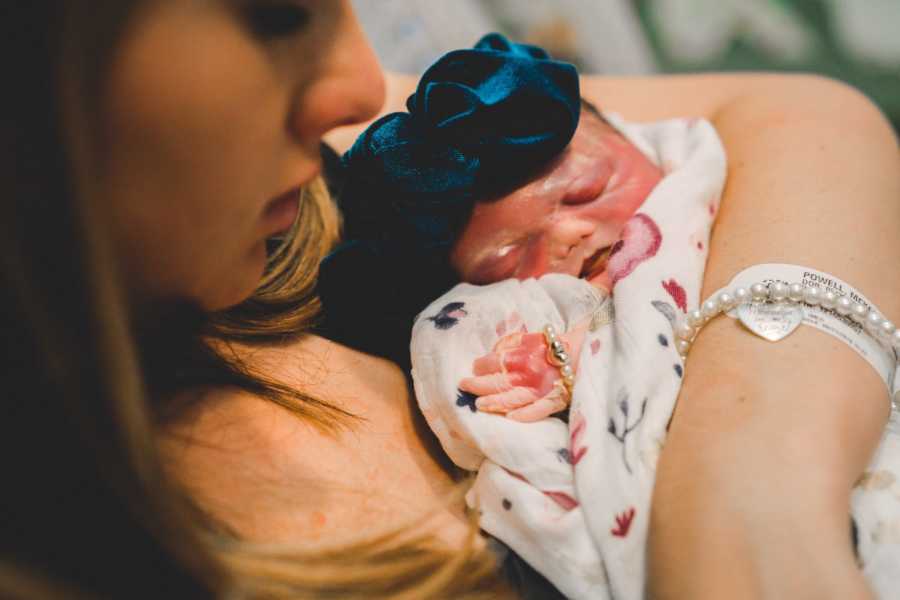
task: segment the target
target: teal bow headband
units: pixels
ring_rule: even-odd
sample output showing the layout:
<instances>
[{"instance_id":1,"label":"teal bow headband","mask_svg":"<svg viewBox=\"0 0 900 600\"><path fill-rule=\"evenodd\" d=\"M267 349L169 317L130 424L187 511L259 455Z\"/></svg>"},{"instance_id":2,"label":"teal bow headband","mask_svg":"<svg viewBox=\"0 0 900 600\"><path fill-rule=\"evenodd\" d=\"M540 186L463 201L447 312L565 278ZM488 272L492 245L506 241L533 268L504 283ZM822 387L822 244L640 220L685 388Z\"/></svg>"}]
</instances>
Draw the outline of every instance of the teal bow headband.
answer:
<instances>
[{"instance_id":1,"label":"teal bow headband","mask_svg":"<svg viewBox=\"0 0 900 600\"><path fill-rule=\"evenodd\" d=\"M345 182L339 201L344 218L344 242L321 264L319 290L330 331L343 343L407 363L409 334L415 314L459 280L448 264L448 254L477 201L487 200L521 184L566 147L577 128L581 107L578 74L573 65L553 60L542 48L512 43L499 34L488 34L471 49L449 52L428 69L407 102L407 112L386 115L368 127L342 159ZM369 298L363 317L357 302L362 287Z\"/></svg>"}]
</instances>

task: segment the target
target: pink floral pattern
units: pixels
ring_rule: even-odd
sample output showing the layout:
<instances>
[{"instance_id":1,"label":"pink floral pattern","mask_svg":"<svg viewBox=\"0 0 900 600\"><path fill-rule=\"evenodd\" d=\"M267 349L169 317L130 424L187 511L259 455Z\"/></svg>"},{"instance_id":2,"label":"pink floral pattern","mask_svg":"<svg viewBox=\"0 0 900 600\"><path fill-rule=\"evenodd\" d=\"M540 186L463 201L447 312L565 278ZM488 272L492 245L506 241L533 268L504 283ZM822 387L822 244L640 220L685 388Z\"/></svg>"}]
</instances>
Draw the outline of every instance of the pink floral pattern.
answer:
<instances>
[{"instance_id":1,"label":"pink floral pattern","mask_svg":"<svg viewBox=\"0 0 900 600\"><path fill-rule=\"evenodd\" d=\"M549 491L543 491L544 495L550 498L566 511L570 511L579 506L578 501L569 495L563 492Z\"/></svg>"},{"instance_id":2,"label":"pink floral pattern","mask_svg":"<svg viewBox=\"0 0 900 600\"><path fill-rule=\"evenodd\" d=\"M662 284L663 287L673 299L675 303L682 312L686 312L687 308L687 296L683 287L674 279L670 279L667 281L663 281Z\"/></svg>"},{"instance_id":3,"label":"pink floral pattern","mask_svg":"<svg viewBox=\"0 0 900 600\"><path fill-rule=\"evenodd\" d=\"M574 467L578 463L588 451L588 447L581 444L581 438L586 428L586 422L582 416L578 413L573 413L570 417L570 437L569 460Z\"/></svg>"},{"instance_id":4,"label":"pink floral pattern","mask_svg":"<svg viewBox=\"0 0 900 600\"><path fill-rule=\"evenodd\" d=\"M628 220L624 226L621 239L611 249L607 269L613 286L619 281L629 275L639 264L656 255L661 245L662 235L658 226L652 218L642 213L638 213Z\"/></svg>"},{"instance_id":5,"label":"pink floral pattern","mask_svg":"<svg viewBox=\"0 0 900 600\"><path fill-rule=\"evenodd\" d=\"M632 507L615 517L616 525L610 532L614 536L623 538L627 536L636 514L636 509Z\"/></svg>"}]
</instances>

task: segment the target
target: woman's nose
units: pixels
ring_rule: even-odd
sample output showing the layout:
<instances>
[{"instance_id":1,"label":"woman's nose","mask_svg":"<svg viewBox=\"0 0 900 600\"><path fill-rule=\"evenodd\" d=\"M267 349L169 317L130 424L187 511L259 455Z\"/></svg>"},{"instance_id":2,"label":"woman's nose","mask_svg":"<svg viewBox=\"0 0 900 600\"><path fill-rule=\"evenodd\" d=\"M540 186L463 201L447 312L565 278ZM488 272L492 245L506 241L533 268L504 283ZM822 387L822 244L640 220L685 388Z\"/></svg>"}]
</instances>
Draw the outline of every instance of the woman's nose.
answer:
<instances>
[{"instance_id":1,"label":"woman's nose","mask_svg":"<svg viewBox=\"0 0 900 600\"><path fill-rule=\"evenodd\" d=\"M345 6L337 29L331 43L321 50L326 53L321 59L317 79L299 92L300 96L294 107L292 117L294 132L302 139L319 138L329 131L338 127L368 121L378 114L382 107L385 97L385 83L381 67L359 24L349 2L342 2Z\"/></svg>"}]
</instances>

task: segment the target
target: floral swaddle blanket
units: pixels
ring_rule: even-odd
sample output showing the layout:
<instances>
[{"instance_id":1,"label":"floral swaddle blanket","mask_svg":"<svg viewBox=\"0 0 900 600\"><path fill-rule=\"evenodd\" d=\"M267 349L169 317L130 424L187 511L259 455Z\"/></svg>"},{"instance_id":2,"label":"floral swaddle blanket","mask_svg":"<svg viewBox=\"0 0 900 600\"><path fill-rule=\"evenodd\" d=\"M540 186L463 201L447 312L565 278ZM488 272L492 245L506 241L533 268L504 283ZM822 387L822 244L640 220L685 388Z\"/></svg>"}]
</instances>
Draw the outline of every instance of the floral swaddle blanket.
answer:
<instances>
[{"instance_id":1,"label":"floral swaddle blanket","mask_svg":"<svg viewBox=\"0 0 900 600\"><path fill-rule=\"evenodd\" d=\"M618 249L607 265L614 286L612 296L575 277L555 273L524 281L510 280L484 286L460 284L423 310L414 325L411 346L414 386L420 408L451 459L460 467L478 473L466 499L470 507L479 511L482 528L514 550L570 598L640 599L644 597L645 556L650 504L656 465L681 384L683 368L670 327L674 317L699 303L709 237L726 177L725 153L712 126L705 121L680 119L650 124L629 124L610 114L609 121L666 173L626 226ZM590 319L579 362L567 422L557 417L526 423L476 410L475 397L458 389L460 380L471 375L474 360L489 353L502 336L519 331L537 332L550 323L561 333ZM870 470L859 482L853 498L853 531L863 569L880 597L891 597L893 583L900 575L900 481L891 464L900 464L900 426L893 420Z\"/></svg>"}]
</instances>

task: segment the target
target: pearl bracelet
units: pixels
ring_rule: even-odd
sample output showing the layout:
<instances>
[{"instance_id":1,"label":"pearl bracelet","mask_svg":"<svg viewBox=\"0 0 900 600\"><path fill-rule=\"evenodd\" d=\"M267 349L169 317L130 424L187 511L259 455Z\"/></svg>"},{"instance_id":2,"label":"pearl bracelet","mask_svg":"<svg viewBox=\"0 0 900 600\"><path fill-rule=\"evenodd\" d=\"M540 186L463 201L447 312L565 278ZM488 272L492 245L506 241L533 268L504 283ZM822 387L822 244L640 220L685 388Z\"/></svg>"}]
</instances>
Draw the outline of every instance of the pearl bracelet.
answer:
<instances>
[{"instance_id":1,"label":"pearl bracelet","mask_svg":"<svg viewBox=\"0 0 900 600\"><path fill-rule=\"evenodd\" d=\"M798 305L818 306L834 312L855 322L874 340L889 353L895 372L900 361L900 329L872 308L843 294L838 294L826 288L813 284L806 285L799 283L786 284L779 282L768 283L760 282L751 285L718 292L701 304L699 308L691 311L672 325L675 337L675 346L682 360L686 358L701 328L713 318L732 309L754 309L753 305L770 304L777 310L781 304L784 309L791 310L787 305ZM900 389L892 389L889 380L888 385L892 409L900 415ZM742 315L740 320L747 324Z\"/></svg>"},{"instance_id":2,"label":"pearl bracelet","mask_svg":"<svg viewBox=\"0 0 900 600\"><path fill-rule=\"evenodd\" d=\"M702 303L698 309L692 310L673 324L676 350L684 361L701 328L712 319L724 312L749 305L799 305L817 306L834 311L839 315L847 317L862 327L865 332L891 354L895 364L900 360L900 329L873 309L846 296L816 285L805 285L798 283L786 284L779 282L768 283L760 282L747 286L719 292ZM900 414L900 390L893 390L891 401L893 410Z\"/></svg>"},{"instance_id":3,"label":"pearl bracelet","mask_svg":"<svg viewBox=\"0 0 900 600\"><path fill-rule=\"evenodd\" d=\"M895 361L900 354L900 329L873 309L848 297L818 286L795 283L789 285L779 282L769 283L755 283L748 288L740 286L732 291L723 291L708 299L700 305L699 309L689 311L684 318L675 323L674 328L677 349L682 359L686 358L699 331L706 323L723 312L744 304L772 303L777 304L803 304L811 306L818 306L836 311L839 315L846 316L862 326L867 333L893 354Z\"/></svg>"},{"instance_id":4,"label":"pearl bracelet","mask_svg":"<svg viewBox=\"0 0 900 600\"><path fill-rule=\"evenodd\" d=\"M547 361L553 366L559 369L561 383L568 398L571 398L571 394L574 383L574 371L571 364L571 359L565 348L564 344L559 340L555 328L549 324L545 326L543 331L548 348L547 351Z\"/></svg>"}]
</instances>

